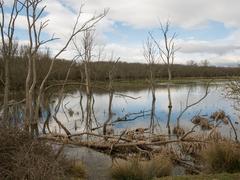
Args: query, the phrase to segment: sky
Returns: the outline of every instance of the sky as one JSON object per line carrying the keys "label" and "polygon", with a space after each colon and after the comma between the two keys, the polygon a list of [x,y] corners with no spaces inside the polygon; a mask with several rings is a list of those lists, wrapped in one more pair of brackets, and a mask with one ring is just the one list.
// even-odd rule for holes
{"label": "sky", "polygon": [[[83,1],[77,0],[43,0],[47,6],[42,20],[46,19],[50,20],[48,27],[44,31],[42,38],[47,38],[53,34],[61,39],[46,45],[52,50],[52,54],[56,53],[63,45],[70,33],[81,5],[84,4],[81,22],[85,21],[95,14],[101,13],[105,8],[109,8],[109,12],[105,18],[96,25],[96,44],[104,48],[106,60],[113,52],[116,57],[120,57],[121,61],[146,63],[143,54],[143,44],[147,37],[149,31],[153,34],[155,38],[161,41],[162,39],[159,22],[165,23],[168,19],[171,22],[170,33],[177,33],[175,41],[176,45],[179,49],[175,55],[175,63],[179,63],[186,64],[188,61],[193,60],[198,63],[206,59],[213,65],[220,66],[237,66],[240,62],[240,0],[87,0]],[[16,25],[17,27],[16,37],[20,43],[25,43],[29,40],[26,31],[26,19],[22,13]],[[73,46],[69,46],[68,51],[62,55],[63,58],[70,59],[74,56]],[[12,0],[5,0],[5,4],[11,4]]]}

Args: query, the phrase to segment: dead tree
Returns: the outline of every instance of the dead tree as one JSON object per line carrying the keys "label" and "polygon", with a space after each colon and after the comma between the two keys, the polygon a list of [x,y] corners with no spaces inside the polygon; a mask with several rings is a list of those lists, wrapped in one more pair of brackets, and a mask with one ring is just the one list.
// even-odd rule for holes
{"label": "dead tree", "polygon": [[185,107],[180,113],[177,118],[177,127],[179,127],[179,123],[181,118],[186,111],[190,108],[197,105],[207,97],[209,93],[209,88],[211,81],[209,81],[206,85],[206,87],[204,95],[200,98],[194,102],[190,104],[189,105],[189,100],[191,92],[191,87],[189,90],[187,95]]}
{"label": "dead tree", "polygon": [[151,110],[150,125],[150,130],[153,134],[154,130],[154,126],[155,110],[155,101],[156,103],[155,88],[156,88],[155,77],[154,69],[153,69],[156,62],[156,55],[157,57],[156,47],[154,43],[151,38],[148,37],[143,47],[143,53],[144,57],[148,64],[149,73],[149,77],[148,80],[151,88],[152,96],[152,106]]}
{"label": "dead tree", "polygon": [[84,66],[85,77],[86,89],[87,100],[86,109],[86,121],[85,119],[86,125],[86,131],[89,132],[91,128],[92,122],[92,101],[93,101],[92,97],[93,97],[91,85],[90,76],[90,70],[89,66],[92,59],[92,53],[94,44],[94,35],[92,30],[91,30],[84,32],[84,36],[82,40],[84,52],[84,56],[83,54],[84,60],[83,58]]}
{"label": "dead tree", "polygon": [[33,96],[36,85],[37,76],[36,69],[36,57],[39,51],[40,47],[41,47],[49,42],[53,41],[57,39],[53,36],[46,40],[42,40],[41,36],[43,31],[47,27],[49,20],[41,22],[41,18],[44,13],[46,6],[42,6],[41,4],[43,0],[27,0],[25,5],[27,22],[28,22],[29,45],[28,58],[28,63],[26,83],[26,99],[25,122],[25,130],[31,131],[32,135],[38,135],[38,124],[39,118],[38,111],[39,113],[41,103],[43,99],[43,95],[45,84],[48,78],[52,71],[54,64],[55,60],[65,51],[71,42],[74,37],[78,34],[82,33],[90,29],[106,15],[107,11],[108,10],[104,10],[104,12],[98,15],[94,15],[89,19],[80,24],[80,19],[83,12],[82,11],[83,5],[80,9],[78,15],[71,33],[69,37],[63,46],[53,57],[47,72],[45,76],[41,82],[37,82],[40,84],[37,94],[36,98]]}
{"label": "dead tree", "polygon": [[75,63],[76,57],[74,57],[70,64],[70,67],[69,65],[68,70],[65,77],[64,81],[60,90],[58,94],[58,102],[56,106],[55,105],[55,110],[53,116],[52,116],[53,118],[59,126],[59,127],[63,129],[67,135],[70,135],[71,134],[63,124],[59,121],[57,117],[57,113],[59,112],[60,107],[64,100],[64,94],[65,86],[68,80],[70,72],[71,72],[71,68],[73,67]]}
{"label": "dead tree", "polygon": [[38,120],[33,118],[37,117],[38,119],[39,113],[39,108],[37,112],[35,111],[36,103],[37,103],[35,98],[34,97],[37,80],[36,61],[38,53],[40,47],[48,42],[55,40],[56,38],[52,37],[51,39],[45,40],[41,40],[41,36],[42,32],[47,25],[48,25],[48,21],[40,22],[40,26],[38,25],[38,21],[39,19],[42,15],[46,7],[46,6],[40,8],[40,4],[43,0],[27,0],[26,3],[25,7],[26,11],[26,20],[27,18],[29,45],[27,54],[28,64],[27,73],[27,77],[25,83],[26,102],[25,107],[25,128],[27,131],[31,131],[32,134],[34,134],[34,130],[37,135],[38,135],[37,125],[36,122]]}
{"label": "dead tree", "polygon": [[93,98],[91,84],[90,71],[90,67],[89,67],[93,57],[94,39],[94,31],[93,29],[89,29],[84,32],[83,36],[80,41],[80,44],[78,44],[76,37],[73,41],[73,43],[80,59],[82,63],[84,68],[85,86],[86,96],[87,100],[86,104],[86,108],[85,113],[86,111],[85,120],[85,126],[86,132],[87,132],[91,131],[92,119],[92,108]]}
{"label": "dead tree", "polygon": [[15,32],[16,28],[15,29],[15,24],[20,12],[22,11],[25,3],[25,1],[22,2],[18,0],[14,0],[11,6],[10,11],[10,16],[9,20],[6,16],[7,7],[5,7],[4,2],[3,0],[0,0],[1,22],[0,20],[1,46],[2,56],[4,64],[4,82],[3,80],[4,88],[4,98],[3,111],[3,115],[4,125],[8,125],[7,124],[9,117],[8,118],[9,104],[9,97],[10,79],[9,75],[10,69],[9,65],[10,61],[14,58],[14,56],[16,53],[17,47],[15,43],[14,42],[16,38],[15,36]]}
{"label": "dead tree", "polygon": [[[211,81],[209,81],[206,85],[205,92],[202,97],[198,99],[190,104],[189,101],[190,96],[192,88],[189,88],[189,89],[186,100],[185,106],[181,112],[179,114],[176,119],[177,123],[178,124],[174,127],[173,131],[173,134],[177,135],[177,137],[181,136],[185,133],[184,129],[180,127],[180,120],[184,113],[185,113],[192,107],[197,105],[205,99],[208,95],[210,91],[209,92],[209,88]],[[201,125],[201,126],[205,128],[209,128],[208,120],[207,120],[204,118],[200,118],[203,123],[203,121],[207,122]],[[201,117],[198,115],[200,114],[196,115],[193,119],[196,117]],[[197,124],[200,125],[200,123]]]}
{"label": "dead tree", "polygon": [[115,60],[114,62],[113,58],[113,54],[111,57],[111,60],[109,61],[112,65],[108,73],[108,78],[109,82],[108,87],[109,96],[108,113],[108,117],[106,121],[104,122],[103,127],[103,135],[106,135],[107,133],[107,126],[111,120],[112,118],[113,113],[112,110],[112,103],[113,99],[114,91],[113,85],[114,75],[116,72],[116,66],[118,62],[120,59],[120,57]]}
{"label": "dead tree", "polygon": [[172,103],[171,94],[170,85],[172,78],[172,67],[174,63],[175,53],[177,50],[175,47],[175,43],[176,33],[170,34],[170,23],[168,20],[164,26],[160,21],[160,29],[163,36],[163,44],[162,46],[162,41],[157,41],[155,37],[150,33],[149,32],[150,36],[154,42],[158,49],[159,53],[159,55],[163,63],[167,66],[168,76],[168,82],[167,86],[168,92],[168,100],[169,102],[168,107],[169,111],[168,116],[168,121],[167,126],[170,131],[170,124],[172,108]]}
{"label": "dead tree", "polygon": [[81,122],[85,121],[84,120],[84,116],[83,101],[83,91],[82,93],[83,89],[83,85],[85,80],[83,79],[85,79],[84,76],[84,71],[83,73],[84,70],[82,66],[84,65],[81,63],[80,62],[79,70],[81,77],[81,84],[79,88],[80,98],[79,104],[80,104],[81,111],[82,117],[81,118]]}
{"label": "dead tree", "polygon": [[150,38],[147,38],[147,39],[144,45],[143,49],[143,53],[144,57],[148,64],[149,72],[149,79],[148,79],[149,81],[152,93],[152,97],[154,100],[156,99],[155,94],[155,76],[154,69],[153,69],[156,62],[156,58],[157,54],[155,45],[154,44]]}
{"label": "dead tree", "polygon": [[229,79],[229,83],[226,85],[226,89],[225,96],[230,99],[234,101],[234,108],[238,111],[240,111],[240,82],[239,78],[234,78],[236,79]]}

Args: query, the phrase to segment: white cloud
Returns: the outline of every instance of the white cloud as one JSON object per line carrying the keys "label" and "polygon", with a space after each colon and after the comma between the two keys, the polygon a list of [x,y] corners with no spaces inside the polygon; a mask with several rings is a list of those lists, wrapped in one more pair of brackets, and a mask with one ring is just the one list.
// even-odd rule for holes
{"label": "white cloud", "polygon": [[132,62],[143,62],[142,49],[137,45],[133,46],[129,46],[125,44],[118,44],[112,43],[110,44],[106,44],[105,48],[106,52],[114,52],[115,55],[120,57],[121,59],[121,61]]}
{"label": "white cloud", "polygon": [[[192,28],[206,23],[210,20],[218,21],[223,22],[226,26],[230,26],[239,27],[240,25],[239,19],[240,13],[239,9],[240,5],[240,0],[233,0],[229,1],[225,0],[180,0],[182,1],[176,0],[135,0],[123,0],[119,1],[107,0],[88,0],[86,2],[90,10],[94,10],[108,7],[110,10],[108,17],[116,21],[121,21],[127,23],[136,27],[144,27],[146,28],[159,26],[158,25],[157,19],[165,20],[169,18],[177,25],[184,27]],[[74,8],[79,6],[79,0],[64,0],[69,4],[74,4]]]}
{"label": "white cloud", "polygon": [[[100,13],[105,8],[110,8],[109,14],[97,26],[96,39],[99,44],[106,44],[105,50],[109,53],[114,52],[116,56],[120,56],[122,61],[135,62],[145,62],[142,53],[142,44],[133,44],[127,41],[125,44],[118,42],[111,43],[104,33],[110,31],[114,31],[114,22],[121,22],[128,25],[133,28],[139,28],[150,29],[158,26],[158,19],[163,20],[170,19],[173,24],[185,28],[192,28],[201,30],[203,27],[208,25],[209,20],[221,22],[227,27],[234,27],[236,30],[229,36],[222,39],[208,41],[195,39],[176,39],[177,45],[181,48],[176,55],[176,63],[184,63],[188,60],[192,59],[198,61],[205,59],[211,60],[211,64],[222,63],[230,64],[240,60],[240,20],[239,22],[240,13],[239,9],[240,5],[240,0],[234,0],[229,1],[225,0],[167,0],[123,0],[119,1],[107,0],[86,0],[81,19],[81,22],[84,22],[94,14]],[[53,53],[60,49],[71,32],[73,26],[76,19],[77,13],[81,5],[80,0],[45,0],[47,6],[46,13],[42,20],[50,19],[49,25],[44,31],[50,35],[53,33],[62,40],[53,42],[48,45],[53,51]],[[16,25],[21,29],[26,28],[26,20],[24,16],[20,16]],[[61,57],[70,58],[73,56],[72,51],[66,53]],[[12,0],[4,1],[9,5]]]}
{"label": "white cloud", "polygon": [[180,51],[182,53],[206,53],[210,54],[223,55],[228,53],[231,52],[239,51],[240,49],[240,43],[238,43],[234,41],[228,41],[224,39],[224,40],[211,41],[193,40],[185,40],[179,39],[181,40],[177,40],[177,43],[180,48],[179,52]]}
{"label": "white cloud", "polygon": [[[169,1],[161,0],[130,0],[132,1],[124,0],[120,1],[104,0],[88,0],[86,2],[87,12],[92,12],[106,8],[110,8],[110,11],[108,15],[101,31],[112,30],[113,26],[113,22],[119,21],[127,24],[135,28],[145,28],[149,29],[158,26],[158,19],[163,20],[163,21],[170,18],[173,24],[186,28],[195,28],[197,29],[207,25],[210,20],[221,22],[227,27],[233,27],[240,28],[240,24],[239,20],[240,14],[238,7],[240,7],[240,1],[236,0],[232,0],[231,2],[224,0],[214,0],[210,1],[204,0],[199,0],[195,1],[189,0],[167,0]],[[194,59],[199,62],[203,59],[209,59],[214,66],[217,63],[234,63],[239,59],[240,55],[239,51],[240,47],[240,33],[236,30],[233,34],[223,39],[212,41],[207,41],[194,39],[190,40],[182,39],[177,39],[178,46],[181,47],[175,61],[178,63],[184,63],[190,59]],[[133,45],[129,43],[124,44],[116,43],[111,43],[106,45],[106,52],[114,51],[119,56],[121,56],[121,60],[132,62],[145,62],[142,55],[142,44],[137,44]],[[79,0],[65,0],[66,3],[74,5],[76,11],[79,6]]]}

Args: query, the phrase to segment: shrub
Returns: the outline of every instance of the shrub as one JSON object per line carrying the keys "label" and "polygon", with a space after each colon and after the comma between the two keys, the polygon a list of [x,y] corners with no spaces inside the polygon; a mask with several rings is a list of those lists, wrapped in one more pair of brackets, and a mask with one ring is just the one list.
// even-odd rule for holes
{"label": "shrub", "polygon": [[134,159],[129,162],[120,162],[116,165],[114,165],[111,171],[111,174],[113,179],[124,180],[140,180],[144,179],[144,175],[142,170],[143,168],[141,164],[140,164],[138,160]]}
{"label": "shrub", "polygon": [[66,171],[65,169],[66,175],[67,173],[70,177],[77,178],[81,178],[86,177],[86,173],[85,168],[82,162],[78,161],[69,161],[69,164],[66,165]]}
{"label": "shrub", "polygon": [[231,173],[240,171],[240,155],[239,146],[231,142],[224,141],[220,142],[211,144],[201,153],[202,159],[204,163],[206,169],[205,170],[212,173],[229,172]]}
{"label": "shrub", "polygon": [[158,156],[156,157],[151,161],[150,162],[150,169],[146,172],[153,172],[153,174],[156,178],[157,177],[169,176],[171,173],[173,166],[171,161],[170,158],[169,158],[162,156]]}
{"label": "shrub", "polygon": [[159,177],[166,176],[170,175],[172,168],[172,164],[169,158],[163,157],[162,155],[151,160],[146,162],[142,162],[136,159],[131,160],[127,162],[125,161],[114,165],[111,171],[111,175],[113,179],[122,180],[150,180],[156,177]]}
{"label": "shrub", "polygon": [[85,175],[83,168],[81,170],[80,166],[77,168],[60,153],[57,157],[51,145],[47,144],[46,142],[40,141],[36,139],[32,139],[28,134],[21,130],[17,129],[0,129],[0,179],[26,179],[30,180],[32,179],[36,180],[45,179],[64,179],[68,177],[79,177]]}

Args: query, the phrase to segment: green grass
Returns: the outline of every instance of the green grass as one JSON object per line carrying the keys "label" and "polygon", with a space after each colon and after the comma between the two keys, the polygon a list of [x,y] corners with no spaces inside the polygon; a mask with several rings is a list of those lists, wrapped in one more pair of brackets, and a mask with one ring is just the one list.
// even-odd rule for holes
{"label": "green grass", "polygon": [[[221,81],[225,81],[229,79],[229,77],[216,77],[210,78],[192,77],[186,77],[182,78],[173,78],[171,82],[171,83],[176,84],[185,84],[198,83],[200,82],[205,83],[212,79],[218,82]],[[147,79],[137,79],[135,80],[114,80],[113,85],[117,87],[121,86],[130,87],[149,87],[149,85]],[[168,79],[166,78],[158,79],[157,77],[155,80],[157,84],[163,84],[168,82]],[[108,83],[107,81],[105,82],[98,82],[98,83],[103,85]]]}
{"label": "green grass", "polygon": [[169,177],[157,178],[154,180],[239,180],[240,178],[240,173],[228,174],[230,173],[222,173],[220,174],[204,175],[192,175],[186,176],[188,175],[184,176],[175,176]]}

